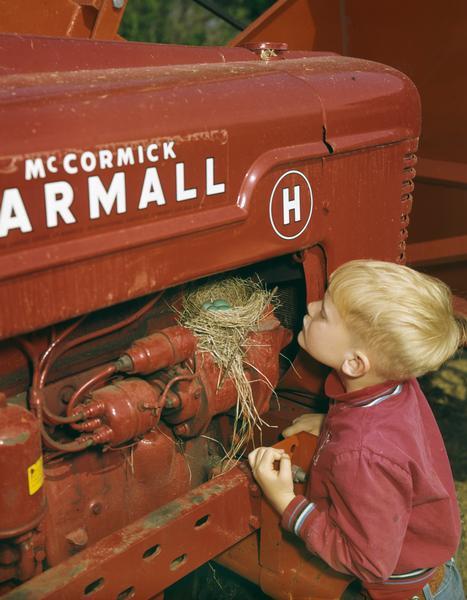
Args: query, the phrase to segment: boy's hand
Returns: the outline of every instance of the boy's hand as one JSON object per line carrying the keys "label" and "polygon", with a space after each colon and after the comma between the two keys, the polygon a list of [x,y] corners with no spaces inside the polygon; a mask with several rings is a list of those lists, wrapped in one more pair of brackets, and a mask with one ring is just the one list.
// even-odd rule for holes
{"label": "boy's hand", "polygon": [[304,414],[293,420],[292,424],[283,430],[282,433],[283,437],[289,437],[302,431],[310,433],[314,435],[319,435],[326,414]]}
{"label": "boy's hand", "polygon": [[[287,453],[281,449],[261,447],[256,449],[249,454],[248,458],[254,477],[262,489],[265,495],[277,512],[281,515],[287,506],[295,496],[293,488],[293,481],[291,467],[291,460]],[[279,471],[275,467],[276,461],[279,461]]]}

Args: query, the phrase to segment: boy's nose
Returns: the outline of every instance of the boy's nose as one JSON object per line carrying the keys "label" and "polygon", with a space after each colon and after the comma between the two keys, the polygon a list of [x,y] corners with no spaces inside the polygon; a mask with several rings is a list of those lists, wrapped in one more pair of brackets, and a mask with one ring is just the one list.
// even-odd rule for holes
{"label": "boy's nose", "polygon": [[319,301],[315,301],[310,303],[309,303],[307,308],[308,312],[308,315],[312,318],[318,312],[320,303]]}

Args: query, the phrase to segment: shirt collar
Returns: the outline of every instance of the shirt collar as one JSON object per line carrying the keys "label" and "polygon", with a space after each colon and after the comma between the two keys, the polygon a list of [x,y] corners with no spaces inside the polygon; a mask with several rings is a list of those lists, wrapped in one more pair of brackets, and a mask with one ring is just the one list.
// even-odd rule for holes
{"label": "shirt collar", "polygon": [[326,396],[337,403],[343,403],[347,405],[362,405],[371,402],[381,396],[391,393],[400,382],[396,381],[388,381],[361,389],[351,392],[346,392],[344,387],[337,374],[336,371],[332,371],[327,378],[325,384],[325,392]]}

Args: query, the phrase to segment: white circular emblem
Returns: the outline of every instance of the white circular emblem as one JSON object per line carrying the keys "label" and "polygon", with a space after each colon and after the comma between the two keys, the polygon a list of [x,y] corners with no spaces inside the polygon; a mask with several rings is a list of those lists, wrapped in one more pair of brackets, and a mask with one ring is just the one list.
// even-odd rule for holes
{"label": "white circular emblem", "polygon": [[277,235],[283,239],[290,240],[299,237],[306,229],[311,219],[313,208],[313,192],[309,181],[303,173],[297,170],[290,170],[283,174],[277,181],[272,191],[269,204],[269,217],[272,226]]}

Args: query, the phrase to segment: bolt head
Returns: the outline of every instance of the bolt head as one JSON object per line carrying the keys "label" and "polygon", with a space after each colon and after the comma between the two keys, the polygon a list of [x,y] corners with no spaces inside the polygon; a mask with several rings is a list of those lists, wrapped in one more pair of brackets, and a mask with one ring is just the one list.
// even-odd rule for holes
{"label": "bolt head", "polygon": [[44,550],[42,549],[36,550],[35,557],[38,562],[42,562],[46,558],[46,554]]}
{"label": "bolt head", "polygon": [[102,504],[99,502],[93,502],[92,504],[91,502],[90,508],[91,512],[96,515],[100,514],[102,511]]}
{"label": "bolt head", "polygon": [[189,425],[186,423],[181,423],[174,428],[174,432],[178,435],[182,436],[190,434],[189,433]]}

